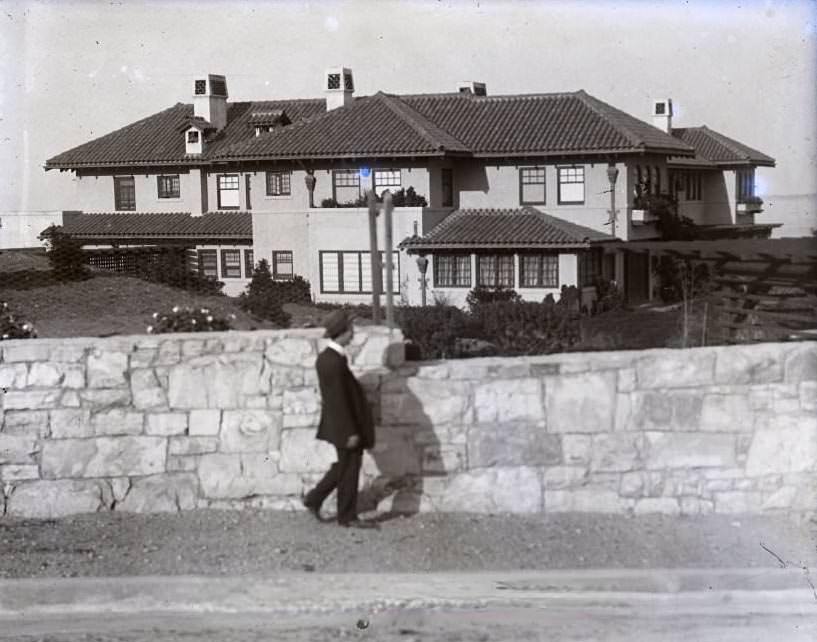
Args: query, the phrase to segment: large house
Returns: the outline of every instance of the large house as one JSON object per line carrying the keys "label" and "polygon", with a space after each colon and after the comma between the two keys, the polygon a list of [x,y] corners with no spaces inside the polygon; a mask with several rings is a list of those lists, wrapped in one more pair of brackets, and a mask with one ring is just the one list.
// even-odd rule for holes
{"label": "large house", "polygon": [[[229,103],[225,77],[206,74],[194,80],[192,104],[179,104],[49,159],[45,168],[75,172],[76,196],[70,207],[84,213],[66,219],[64,231],[92,247],[174,245],[195,249],[199,271],[225,281],[225,293],[238,294],[247,283],[256,260],[267,258],[276,278],[306,277],[317,301],[366,302],[371,289],[367,211],[360,199],[368,189],[412,192],[394,212],[395,293],[411,305],[440,296],[461,305],[470,289],[478,285],[514,287],[525,299],[539,300],[566,285],[578,285],[589,302],[596,277],[616,279],[632,302],[650,298],[652,283],[646,256],[605,247],[606,241],[656,238],[656,223],[643,197],[668,192],[678,198],[680,213],[711,229],[763,234],[771,227],[754,223],[761,204],[753,189],[756,166],[774,166],[774,159],[705,127],[673,129],[671,100],[654,100],[650,125],[584,92],[489,96],[483,83],[460,83],[452,93],[354,96],[354,79],[349,68],[334,68],[324,74],[324,98]],[[379,248],[385,248],[381,215]]]}

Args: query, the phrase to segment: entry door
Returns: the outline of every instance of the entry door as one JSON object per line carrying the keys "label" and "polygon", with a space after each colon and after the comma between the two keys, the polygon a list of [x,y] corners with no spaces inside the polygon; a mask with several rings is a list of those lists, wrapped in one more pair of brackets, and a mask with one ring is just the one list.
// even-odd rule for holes
{"label": "entry door", "polygon": [[628,304],[639,304],[648,301],[649,297],[649,255],[645,252],[631,252],[629,251],[625,253],[625,291]]}

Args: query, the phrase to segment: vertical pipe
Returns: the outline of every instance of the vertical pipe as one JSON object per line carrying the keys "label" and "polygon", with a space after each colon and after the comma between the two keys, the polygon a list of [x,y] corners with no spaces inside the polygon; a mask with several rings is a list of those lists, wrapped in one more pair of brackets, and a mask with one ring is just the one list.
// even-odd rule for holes
{"label": "vertical pipe", "polygon": [[384,249],[385,253],[386,281],[385,291],[386,307],[386,321],[389,328],[394,327],[393,294],[393,240],[392,219],[393,207],[392,196],[390,192],[386,191],[383,198],[384,202],[384,218],[385,232]]}
{"label": "vertical pipe", "polygon": [[380,324],[381,318],[379,290],[380,292],[381,270],[379,257],[377,233],[377,216],[378,212],[376,198],[373,190],[368,190],[367,195],[369,224],[370,246],[371,279],[372,291],[372,320],[376,325]]}

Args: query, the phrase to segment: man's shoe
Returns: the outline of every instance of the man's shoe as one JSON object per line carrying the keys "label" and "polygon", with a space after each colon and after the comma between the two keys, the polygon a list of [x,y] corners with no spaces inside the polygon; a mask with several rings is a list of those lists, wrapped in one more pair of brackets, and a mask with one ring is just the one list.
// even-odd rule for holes
{"label": "man's shoe", "polygon": [[303,504],[308,511],[317,521],[321,522],[323,521],[320,515],[320,508],[308,503],[304,499]]}

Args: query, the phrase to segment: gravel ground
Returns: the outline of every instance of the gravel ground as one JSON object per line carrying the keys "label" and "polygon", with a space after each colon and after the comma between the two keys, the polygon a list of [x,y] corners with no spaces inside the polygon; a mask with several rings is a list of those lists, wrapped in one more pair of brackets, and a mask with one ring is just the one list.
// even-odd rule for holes
{"label": "gravel ground", "polygon": [[351,572],[391,572],[583,568],[675,568],[780,566],[777,556],[791,566],[817,566],[817,521],[794,522],[778,517],[708,515],[692,518],[657,516],[630,517],[563,513],[551,516],[490,516],[459,514],[425,514],[382,521],[380,530],[341,529],[332,524],[317,524],[307,513],[208,510],[173,514],[148,515],[101,513],[44,521],[0,519],[0,578],[144,575],[218,575],[266,574],[282,571]]}

